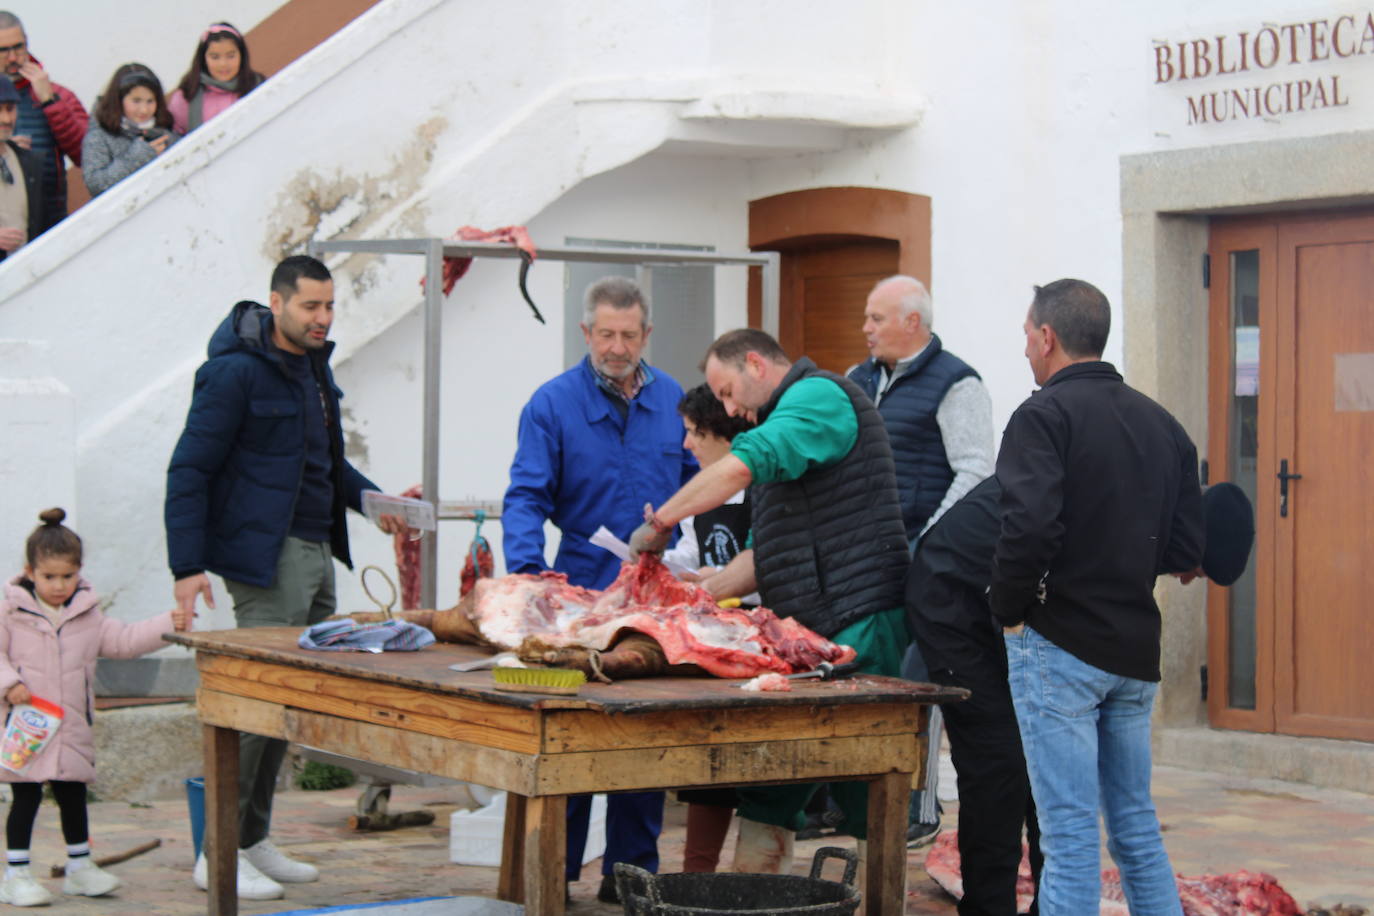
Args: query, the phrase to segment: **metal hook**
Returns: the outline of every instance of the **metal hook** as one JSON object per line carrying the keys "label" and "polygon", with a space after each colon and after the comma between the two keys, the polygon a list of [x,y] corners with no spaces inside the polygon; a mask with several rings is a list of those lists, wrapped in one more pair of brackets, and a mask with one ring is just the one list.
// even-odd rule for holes
{"label": "metal hook", "polygon": [[[360,582],[369,599],[373,601],[388,621],[396,618],[392,609],[396,602],[398,594],[396,586],[386,571],[375,565],[367,565],[360,572]],[[374,571],[380,575],[388,586],[391,594],[389,601],[383,603],[372,593],[367,583],[367,575],[368,571]]]}

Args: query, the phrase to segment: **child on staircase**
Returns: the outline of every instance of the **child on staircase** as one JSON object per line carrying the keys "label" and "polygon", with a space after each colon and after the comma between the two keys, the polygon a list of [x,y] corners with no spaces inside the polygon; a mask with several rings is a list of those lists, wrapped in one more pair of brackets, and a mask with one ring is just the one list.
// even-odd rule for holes
{"label": "child on staircase", "polygon": [[16,772],[0,762],[0,780],[11,784],[13,798],[6,825],[8,864],[0,884],[0,902],[24,907],[50,904],[54,895],[34,878],[30,869],[30,842],[45,783],[49,783],[58,806],[68,857],[62,891],[67,895],[102,896],[119,888],[121,881],[91,860],[85,786],[95,779],[92,688],[97,657],[133,658],[163,646],[161,635],[170,630],[189,630],[191,613],[177,609],[131,625],[104,616],[90,584],[80,577],[83,550],[81,538],[62,524],[66,513],[58,507],[39,514],[43,523],[26,540],[24,572],[5,585],[0,605],[0,711],[8,715],[12,708],[40,698],[62,710],[62,721],[45,746]]}

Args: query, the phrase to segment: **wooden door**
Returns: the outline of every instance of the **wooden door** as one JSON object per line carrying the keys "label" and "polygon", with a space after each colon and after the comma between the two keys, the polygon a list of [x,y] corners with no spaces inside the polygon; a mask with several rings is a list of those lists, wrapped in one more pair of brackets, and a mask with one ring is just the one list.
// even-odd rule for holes
{"label": "wooden door", "polygon": [[821,368],[840,373],[867,358],[868,353],[862,329],[866,298],[877,282],[898,272],[899,246],[896,241],[884,239],[845,239],[788,249],[783,252],[779,339],[791,357],[808,356]]}
{"label": "wooden door", "polygon": [[[1211,658],[1222,661],[1227,689],[1214,692],[1212,719],[1218,725],[1298,734],[1374,741],[1374,631],[1370,611],[1374,597],[1374,495],[1371,466],[1374,449],[1374,213],[1363,211],[1217,223],[1212,234],[1212,262],[1223,282],[1213,286],[1212,455],[1230,458],[1213,466],[1215,480],[1243,470],[1246,449],[1255,452],[1253,482],[1258,534],[1254,569],[1254,689],[1248,703],[1231,670],[1243,658],[1235,637],[1245,628],[1234,597],[1212,588],[1209,610],[1214,652],[1218,635],[1229,645]],[[1259,338],[1253,449],[1246,443],[1245,412],[1239,392],[1249,390],[1245,364],[1252,338]],[[1255,330],[1235,331],[1247,317],[1244,287],[1251,282],[1253,276]]]}

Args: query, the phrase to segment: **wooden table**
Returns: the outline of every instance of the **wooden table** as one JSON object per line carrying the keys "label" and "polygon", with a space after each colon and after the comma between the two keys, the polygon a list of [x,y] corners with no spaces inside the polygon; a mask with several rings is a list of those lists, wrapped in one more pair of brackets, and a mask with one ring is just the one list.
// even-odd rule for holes
{"label": "wooden table", "polygon": [[201,678],[196,702],[204,728],[209,914],[236,915],[238,732],[274,737],[368,760],[509,791],[498,897],[524,903],[531,916],[564,914],[565,808],[569,794],[859,779],[869,782],[869,838],[864,913],[897,916],[904,911],[905,838],[909,792],[923,762],[926,705],[964,692],[867,674],[838,682],[801,682],[785,693],[745,693],[732,681],[710,678],[661,678],[586,685],[575,698],[496,692],[488,672],[456,673],[448,665],[486,654],[474,647],[441,643],[420,651],[376,654],[311,651],[297,648],[298,628],[263,628],[168,635],[168,639],[195,649]]}

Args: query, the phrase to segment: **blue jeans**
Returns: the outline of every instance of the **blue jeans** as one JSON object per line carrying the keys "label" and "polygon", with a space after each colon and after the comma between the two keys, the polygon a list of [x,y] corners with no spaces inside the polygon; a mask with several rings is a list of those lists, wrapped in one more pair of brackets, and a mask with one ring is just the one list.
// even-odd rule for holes
{"label": "blue jeans", "polygon": [[[612,875],[615,862],[626,862],[656,874],[660,865],[657,843],[662,827],[665,792],[608,793],[605,829],[605,850],[602,863],[602,876]],[[589,828],[592,795],[572,795],[567,798],[567,820],[565,878],[569,881],[579,881]]]}
{"label": "blue jeans", "polygon": [[1165,851],[1151,795],[1150,715],[1158,684],[1107,673],[1061,649],[1028,626],[1019,634],[1006,634],[1009,680],[1040,826],[1044,864],[1039,891],[1039,906],[1042,916],[1080,916],[1098,912],[1100,895],[1099,809],[1106,821],[1109,851],[1119,868],[1131,916],[1181,916],[1182,910],[1173,871]]}

